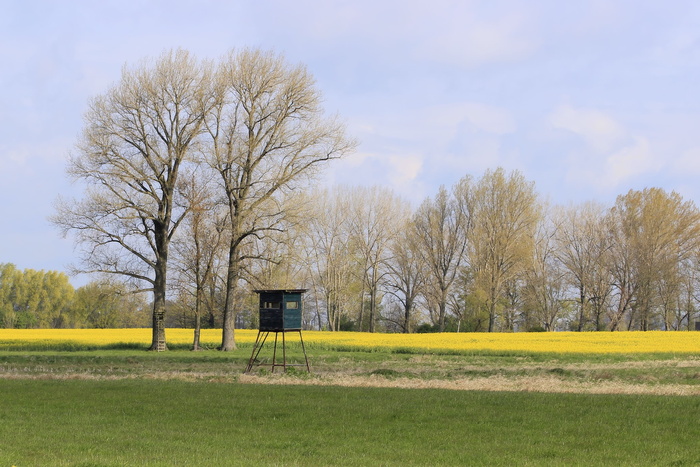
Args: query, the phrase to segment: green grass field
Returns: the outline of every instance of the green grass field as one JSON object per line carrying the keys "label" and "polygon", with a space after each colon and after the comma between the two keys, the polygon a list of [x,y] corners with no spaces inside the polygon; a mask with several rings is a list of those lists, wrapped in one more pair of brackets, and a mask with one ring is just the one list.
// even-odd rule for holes
{"label": "green grass field", "polygon": [[[271,375],[264,368],[251,377],[242,374],[251,349],[245,348],[232,353],[175,351],[155,353],[138,350],[21,350],[0,352],[0,466],[55,465],[531,465],[700,465],[700,397],[668,395],[667,388],[685,388],[695,395],[700,387],[700,359],[686,355],[559,355],[486,353],[472,356],[314,350],[310,356],[313,374],[296,371],[287,376]],[[439,389],[430,385],[476,382],[490,385],[488,391]],[[596,390],[602,386],[639,389],[641,394],[585,394],[586,387]],[[572,386],[583,388],[581,393],[559,392]],[[539,390],[518,385],[540,381]],[[293,349],[289,358],[298,361],[302,356]],[[496,390],[509,382],[514,386],[508,391]]]}
{"label": "green grass field", "polygon": [[2,399],[0,407],[0,465],[441,465],[697,465],[700,461],[699,398],[679,397],[521,393],[432,390],[261,385],[142,380],[19,380],[0,380]]}

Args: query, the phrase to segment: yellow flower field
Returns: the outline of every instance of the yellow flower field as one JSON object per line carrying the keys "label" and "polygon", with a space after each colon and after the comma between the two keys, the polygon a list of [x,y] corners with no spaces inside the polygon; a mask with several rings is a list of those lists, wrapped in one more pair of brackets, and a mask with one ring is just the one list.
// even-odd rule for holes
{"label": "yellow flower field", "polygon": [[[457,353],[475,351],[538,352],[569,353],[667,353],[700,354],[700,332],[675,332],[653,331],[649,332],[525,333],[449,333],[427,334],[376,334],[348,332],[303,331],[304,342],[311,348],[405,351],[416,352],[448,351]],[[0,329],[0,349],[5,343],[9,347],[20,344],[46,344],[73,343],[77,345],[99,346],[115,344],[137,344],[147,346],[151,341],[151,329],[50,329],[26,330]],[[169,344],[188,344],[192,342],[193,334],[192,329],[166,329],[166,339]],[[202,330],[201,341],[203,345],[216,346],[221,341],[221,330],[217,329]],[[237,343],[251,345],[256,338],[257,330],[235,330]],[[287,338],[289,342],[298,342],[298,334],[290,333]]]}

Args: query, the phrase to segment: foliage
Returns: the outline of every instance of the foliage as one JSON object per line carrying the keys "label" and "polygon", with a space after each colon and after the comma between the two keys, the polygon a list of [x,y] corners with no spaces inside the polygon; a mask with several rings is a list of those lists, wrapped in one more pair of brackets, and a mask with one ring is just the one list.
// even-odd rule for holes
{"label": "foliage", "polygon": [[66,274],[54,271],[18,270],[13,264],[0,264],[0,327],[25,329],[48,328],[92,328],[137,327],[148,325],[146,307],[143,297],[128,290],[124,284],[107,281],[94,281],[74,290]]}
{"label": "foliage", "polygon": [[60,327],[72,325],[75,317],[70,308],[73,298],[74,291],[66,274],[53,271],[39,271],[28,269],[21,271],[11,264],[0,264],[0,326],[10,328]]}

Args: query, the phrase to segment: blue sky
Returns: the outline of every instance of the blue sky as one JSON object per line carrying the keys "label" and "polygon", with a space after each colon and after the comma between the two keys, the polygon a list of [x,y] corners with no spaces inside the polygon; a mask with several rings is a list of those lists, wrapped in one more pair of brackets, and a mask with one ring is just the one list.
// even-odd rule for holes
{"label": "blue sky", "polygon": [[61,238],[47,220],[57,195],[77,192],[65,176],[65,162],[81,130],[87,102],[119,80],[122,67],[172,48],[186,48],[200,58],[216,59],[232,48],[257,47],[283,53],[291,63],[303,62],[316,78],[328,112],[340,114],[360,144],[356,152],[333,165],[324,176],[324,184],[386,185],[416,205],[443,184],[449,186],[468,173],[478,178],[487,168],[519,169],[544,198],[557,205],[595,200],[610,206],[617,195],[652,185],[679,192],[686,199],[700,203],[700,2],[690,0],[644,1],[609,0],[399,1],[278,1],[166,0],[72,1],[0,0],[0,262],[11,262],[22,268],[64,270],[74,259],[72,241]]}

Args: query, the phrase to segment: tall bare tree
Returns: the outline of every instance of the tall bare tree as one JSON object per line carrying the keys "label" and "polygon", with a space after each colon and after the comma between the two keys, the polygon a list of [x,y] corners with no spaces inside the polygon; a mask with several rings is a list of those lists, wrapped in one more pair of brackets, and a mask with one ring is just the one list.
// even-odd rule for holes
{"label": "tall bare tree", "polygon": [[374,332],[378,313],[380,284],[386,272],[386,266],[389,256],[389,245],[397,235],[401,219],[410,217],[408,204],[389,190],[376,187],[358,187],[349,191],[351,240],[356,250],[357,260],[361,263],[362,279],[362,291],[360,295],[360,312],[358,316],[358,324],[359,330],[363,331],[364,319],[365,297],[367,297],[369,306],[367,319],[369,332]]}
{"label": "tall bare tree", "polygon": [[[417,249],[426,267],[426,301],[436,307],[438,331],[444,332],[449,292],[457,276],[465,255],[467,238],[470,223],[469,212],[463,209],[462,197],[458,197],[441,186],[434,198],[429,198],[423,202],[414,215],[414,223],[416,231],[416,241]],[[467,191],[466,187],[471,182],[466,178],[456,185],[455,191],[462,193]]]}
{"label": "tall bare tree", "polygon": [[73,233],[82,250],[80,272],[99,272],[120,275],[140,284],[148,284],[143,289],[153,291],[153,330],[151,350],[166,349],[164,321],[169,250],[171,240],[187,210],[179,193],[181,171],[191,157],[204,120],[211,104],[209,67],[199,63],[184,50],[165,52],[159,59],[132,69],[125,67],[119,82],[104,94],[93,99],[85,116],[85,126],[82,137],[68,165],[68,172],[73,179],[83,181],[88,187],[81,200],[59,200],[53,222],[64,234]]}
{"label": "tall bare tree", "polygon": [[423,263],[420,259],[420,254],[417,248],[417,234],[412,219],[407,216],[399,225],[399,233],[390,243],[390,255],[387,265],[387,276],[384,284],[389,294],[395,298],[401,306],[403,312],[401,328],[405,334],[411,332],[411,324],[417,299],[424,286],[425,272]]}
{"label": "tall bare tree", "polygon": [[567,286],[565,278],[565,269],[558,257],[554,238],[557,234],[558,227],[551,217],[551,211],[545,208],[545,214],[542,219],[537,225],[534,244],[532,261],[525,271],[524,275],[526,279],[525,294],[527,302],[532,312],[531,315],[537,318],[539,324],[547,331],[554,331],[556,321],[561,315],[565,303]]}
{"label": "tall bare tree", "polygon": [[[313,191],[309,196],[311,205],[306,226],[306,240],[305,255],[310,275],[313,296],[316,310],[325,310],[325,321],[330,331],[340,330],[341,320],[349,320],[361,286],[358,282],[362,276],[351,241],[352,232],[350,214],[350,190],[346,187],[337,187],[332,190],[325,189]],[[319,321],[319,328],[324,325]]]}
{"label": "tall bare tree", "polygon": [[611,292],[611,280],[605,260],[609,246],[603,222],[606,208],[593,202],[561,209],[557,212],[556,247],[556,255],[566,269],[569,282],[577,291],[578,312],[577,331],[584,331],[587,321],[594,320],[596,330],[601,330],[601,319],[604,309]]}
{"label": "tall bare tree", "polygon": [[231,52],[217,71],[217,98],[215,108],[207,115],[206,126],[209,142],[204,150],[211,166],[218,172],[231,223],[228,253],[227,291],[225,305],[221,350],[235,350],[234,323],[235,297],[243,266],[252,256],[245,254],[245,243],[273,231],[281,230],[285,212],[282,207],[286,195],[314,175],[323,164],[350,151],[356,144],[345,135],[344,126],[335,119],[326,117],[320,105],[320,94],[310,73],[302,65],[291,65],[277,54],[248,49],[237,52]]}

